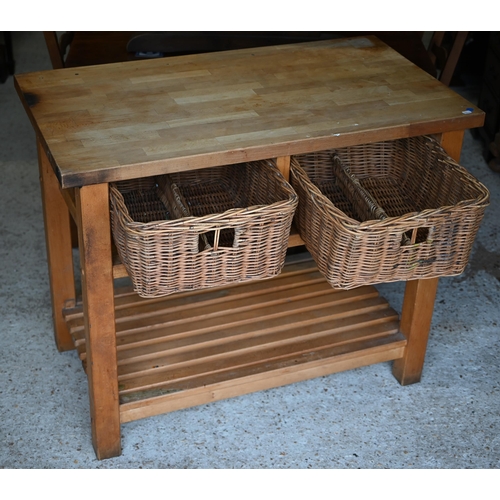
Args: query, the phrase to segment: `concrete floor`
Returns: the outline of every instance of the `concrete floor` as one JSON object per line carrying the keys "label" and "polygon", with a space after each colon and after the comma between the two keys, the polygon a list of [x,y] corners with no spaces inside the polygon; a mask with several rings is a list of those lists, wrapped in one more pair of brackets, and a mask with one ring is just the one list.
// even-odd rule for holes
{"label": "concrete floor", "polygon": [[[385,363],[122,425],[123,456],[98,462],[91,444],[86,377],[75,352],[59,353],[54,347],[34,134],[9,77],[0,90],[0,469],[98,468],[327,468],[331,469],[372,468],[498,468],[500,464],[500,365],[499,361],[500,288],[500,219],[499,215],[500,175],[490,171],[481,155],[481,144],[467,132],[461,163],[491,190],[491,201],[477,239],[470,264],[463,275],[440,280],[422,382],[402,388],[392,376],[390,363]],[[17,73],[21,73],[51,68],[41,32],[15,32],[13,38]],[[403,284],[381,285],[382,292],[400,311]]]}

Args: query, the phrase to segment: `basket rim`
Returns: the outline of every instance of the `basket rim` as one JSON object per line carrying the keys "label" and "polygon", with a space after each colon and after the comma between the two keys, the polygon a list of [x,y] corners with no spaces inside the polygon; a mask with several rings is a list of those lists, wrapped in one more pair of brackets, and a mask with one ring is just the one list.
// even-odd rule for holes
{"label": "basket rim", "polygon": [[272,212],[289,211],[295,209],[298,204],[298,196],[291,186],[282,175],[278,168],[270,161],[263,160],[254,162],[243,162],[236,165],[248,165],[260,163],[260,167],[265,167],[278,181],[282,189],[281,194],[288,197],[269,204],[251,205],[247,207],[239,208],[234,208],[221,212],[216,212],[202,216],[190,216],[173,219],[144,222],[134,221],[130,215],[128,208],[125,203],[123,195],[117,187],[115,183],[110,183],[110,201],[115,209],[114,213],[121,218],[123,224],[131,231],[135,230],[142,232],[152,230],[178,230],[186,226],[191,227],[198,225],[219,226],[225,224],[234,224],[236,218],[253,218],[260,212]]}
{"label": "basket rim", "polygon": [[[450,157],[442,147],[434,138],[427,136],[419,136],[427,141],[438,155],[437,161],[446,164],[446,167],[456,170],[462,177],[472,184],[478,193],[478,197],[459,201],[453,205],[445,205],[435,208],[412,212],[399,216],[388,217],[383,220],[375,219],[364,221],[359,221],[351,217],[334,205],[332,201],[312,182],[304,168],[300,165],[299,158],[309,155],[308,153],[301,155],[295,155],[291,157],[290,168],[291,175],[298,177],[303,184],[310,190],[310,198],[317,209],[328,212],[342,223],[346,228],[355,229],[381,229],[389,225],[393,226],[405,223],[417,218],[421,220],[430,217],[469,208],[483,209],[490,204],[490,195],[488,189],[461,165]],[[314,152],[309,154],[332,154],[343,148],[331,149]],[[395,141],[382,141],[373,144],[383,144]]]}

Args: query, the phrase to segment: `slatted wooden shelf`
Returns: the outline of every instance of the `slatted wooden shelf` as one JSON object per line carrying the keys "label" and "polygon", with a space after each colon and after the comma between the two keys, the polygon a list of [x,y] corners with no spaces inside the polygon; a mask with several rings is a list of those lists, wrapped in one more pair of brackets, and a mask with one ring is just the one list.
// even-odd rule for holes
{"label": "slatted wooden shelf", "polygon": [[[347,291],[333,290],[318,271],[312,260],[287,264],[281,275],[273,279],[152,299],[142,299],[128,289],[118,292],[115,298],[119,393],[122,422],[294,382],[364,365],[402,357],[406,341],[400,332],[398,315],[378,293],[374,287],[369,286]],[[77,305],[65,309],[65,318],[81,359],[86,365],[86,351],[82,307]]]}

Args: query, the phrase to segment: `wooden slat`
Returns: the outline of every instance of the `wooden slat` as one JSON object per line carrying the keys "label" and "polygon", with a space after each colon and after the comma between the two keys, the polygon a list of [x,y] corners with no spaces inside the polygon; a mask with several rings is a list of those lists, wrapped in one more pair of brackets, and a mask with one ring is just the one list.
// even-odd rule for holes
{"label": "wooden slat", "polygon": [[[116,297],[118,381],[123,421],[204,402],[214,391],[221,397],[239,390],[243,393],[283,384],[368,363],[399,358],[407,342],[400,332],[398,315],[378,293],[375,288],[369,286],[347,291],[334,290],[319,273],[312,260],[286,265],[282,274],[271,280],[253,282],[216,289],[178,294],[160,299],[141,299],[129,291]],[[67,311],[66,318],[82,360],[86,362],[86,347],[82,329],[82,313],[74,308]]]}
{"label": "wooden slat", "polygon": [[[356,314],[360,311],[380,310],[385,304],[379,298],[366,300],[361,305],[357,302],[336,306],[332,304],[331,298],[327,295],[324,299],[330,299],[319,304],[317,298],[301,302],[295,301],[277,306],[272,305],[249,311],[245,313],[234,311],[228,312],[227,316],[214,318],[210,321],[204,321],[200,318],[177,325],[177,330],[172,325],[168,329],[168,336],[161,341],[133,347],[128,344],[122,353],[120,365],[124,365],[126,361],[132,360],[136,365],[144,358],[145,362],[140,364],[144,366],[158,365],[159,352],[165,352],[168,358],[166,363],[170,364],[178,351],[188,354],[179,358],[200,357],[206,350],[213,351],[212,345],[216,346],[215,353],[219,350],[225,351],[232,344],[237,344],[241,349],[255,342],[258,337],[266,337],[265,342],[272,340],[277,329],[281,333],[281,329],[286,329],[286,338],[293,336],[292,331],[304,329],[317,322],[326,318],[333,320]],[[316,302],[315,308],[311,306],[311,302]],[[178,331],[172,335],[171,330]],[[152,364],[149,359],[155,360]]]}
{"label": "wooden slat", "polygon": [[[169,326],[167,338],[156,335],[145,335],[144,329],[134,333],[125,331],[119,338],[119,348],[124,351],[130,349],[131,344],[137,346],[138,342],[148,350],[153,345],[169,341],[181,346],[185,338],[196,339],[222,338],[224,329],[222,323],[233,332],[240,327],[244,331],[252,325],[259,325],[264,318],[268,323],[275,320],[279,324],[291,322],[293,316],[299,324],[308,314],[318,318],[322,315],[340,314],[339,311],[329,311],[332,304],[332,293],[325,293],[322,286],[311,287],[309,293],[292,293],[296,290],[289,291],[289,298],[284,295],[278,299],[265,302],[268,295],[264,294],[255,301],[244,300],[242,306],[240,301],[229,302],[227,310],[217,311],[212,314],[203,314],[202,310],[192,317],[166,322]],[[371,307],[378,307],[381,303],[374,298],[375,292],[368,288],[366,293],[355,297],[353,292],[346,292],[341,298],[338,294],[335,298],[335,306],[348,312],[350,307],[354,307],[352,302],[361,301],[364,297],[367,308],[371,297]],[[184,333],[186,328],[190,328],[189,334]],[[356,310],[361,307],[356,303]]]}
{"label": "wooden slat", "polygon": [[288,247],[295,247],[305,245],[305,243],[296,230],[295,230],[292,225],[292,230],[289,239]]}
{"label": "wooden slat", "polygon": [[333,349],[351,350],[353,345],[362,341],[366,342],[398,332],[397,317],[390,314],[383,316],[379,312],[378,316],[371,314],[353,316],[337,320],[338,326],[332,326],[333,320],[307,325],[298,325],[290,330],[275,328],[253,336],[251,332],[234,336],[231,342],[212,345],[195,344],[188,349],[159,352],[148,358],[127,359],[128,364],[119,366],[120,389],[124,390],[139,389],[143,390],[164,385],[166,381],[175,381],[197,377],[203,380],[203,385],[210,381],[215,373],[233,371],[249,365],[266,366],[278,360],[295,365],[306,353],[311,357],[325,357],[322,351]]}
{"label": "wooden slat", "polygon": [[258,391],[276,387],[330,374],[399,358],[402,354],[405,342],[399,339],[391,339],[388,343],[364,349],[358,352],[353,351],[330,358],[321,359],[291,368],[286,367],[268,371],[205,386],[128,403],[122,403],[120,407],[122,423],[160,414]]}
{"label": "wooden slat", "polygon": [[[236,296],[240,298],[248,298],[260,295],[264,291],[269,294],[300,287],[306,284],[311,284],[324,281],[311,257],[308,253],[299,263],[294,263],[303,256],[292,256],[292,262],[284,266],[283,272],[272,280],[247,282],[243,284],[236,284],[228,285],[222,288],[215,288],[199,290],[150,299],[142,299],[129,287],[117,290],[115,297],[116,321],[126,321],[130,317],[139,317],[145,315],[161,315],[165,309],[172,311],[192,309],[197,308],[199,302],[211,306],[223,303]],[[83,326],[83,320],[80,307],[74,305],[64,311],[64,316],[71,324],[74,332]]]}
{"label": "wooden slat", "polygon": [[258,346],[252,351],[226,353],[225,360],[215,364],[213,359],[202,358],[196,363],[173,363],[167,374],[163,373],[163,377],[146,373],[140,374],[131,374],[119,378],[120,395],[124,401],[147,396],[151,397],[151,392],[174,392],[207,385],[232,378],[237,369],[238,378],[275,369],[286,367],[290,368],[316,360],[328,358],[378,345],[382,345],[389,340],[397,340],[400,346],[404,346],[404,338],[398,331],[397,322],[393,321],[387,324],[370,322],[367,327],[362,324],[357,328],[339,327],[310,338],[304,336],[295,343],[289,342],[286,350],[283,345],[277,346],[271,343],[265,348]]}
{"label": "wooden slat", "polygon": [[[296,266],[286,266],[286,270],[277,278],[263,282],[252,282],[240,285],[176,295],[160,299],[139,299],[134,294],[115,299],[117,304],[116,316],[118,349],[126,349],[128,344],[140,342],[142,346],[163,340],[162,329],[168,325],[170,339],[190,328],[197,333],[216,331],[220,329],[221,315],[228,322],[234,317],[233,324],[259,320],[268,311],[275,317],[289,315],[288,308],[294,313],[299,310],[304,311],[310,308],[317,309],[329,306],[333,301],[338,306],[346,303],[377,297],[378,293],[373,287],[364,287],[354,291],[333,290],[316,268],[311,268],[312,262],[305,262],[303,271],[296,271]],[[72,309],[66,316],[77,347],[84,341],[83,318],[80,309]],[[335,299],[329,298],[331,294],[336,294]],[[134,299],[138,303],[129,302]],[[308,306],[307,301],[313,304]]]}

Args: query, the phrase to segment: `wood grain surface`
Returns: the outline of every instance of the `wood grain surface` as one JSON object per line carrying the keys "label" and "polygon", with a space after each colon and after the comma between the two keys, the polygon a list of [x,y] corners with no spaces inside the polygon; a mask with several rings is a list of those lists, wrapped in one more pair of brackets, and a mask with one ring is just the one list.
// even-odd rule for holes
{"label": "wood grain surface", "polygon": [[15,85],[63,188],[113,181],[157,174],[308,152],[332,147],[410,136],[445,132],[482,126],[484,113],[374,37],[353,38],[267,47],[47,71],[16,76]]}
{"label": "wood grain surface", "polygon": [[[275,278],[203,291],[189,292],[156,299],[141,299],[136,294],[117,291],[115,301],[118,383],[122,423],[152,415],[290,383],[374,363],[397,359],[403,356],[406,340],[399,331],[399,316],[378,293],[374,287],[368,286],[346,291],[333,289],[320,274],[313,260],[286,264],[282,274]],[[84,327],[84,311],[78,306],[65,311],[64,315],[80,357],[89,371],[89,348]]]}

